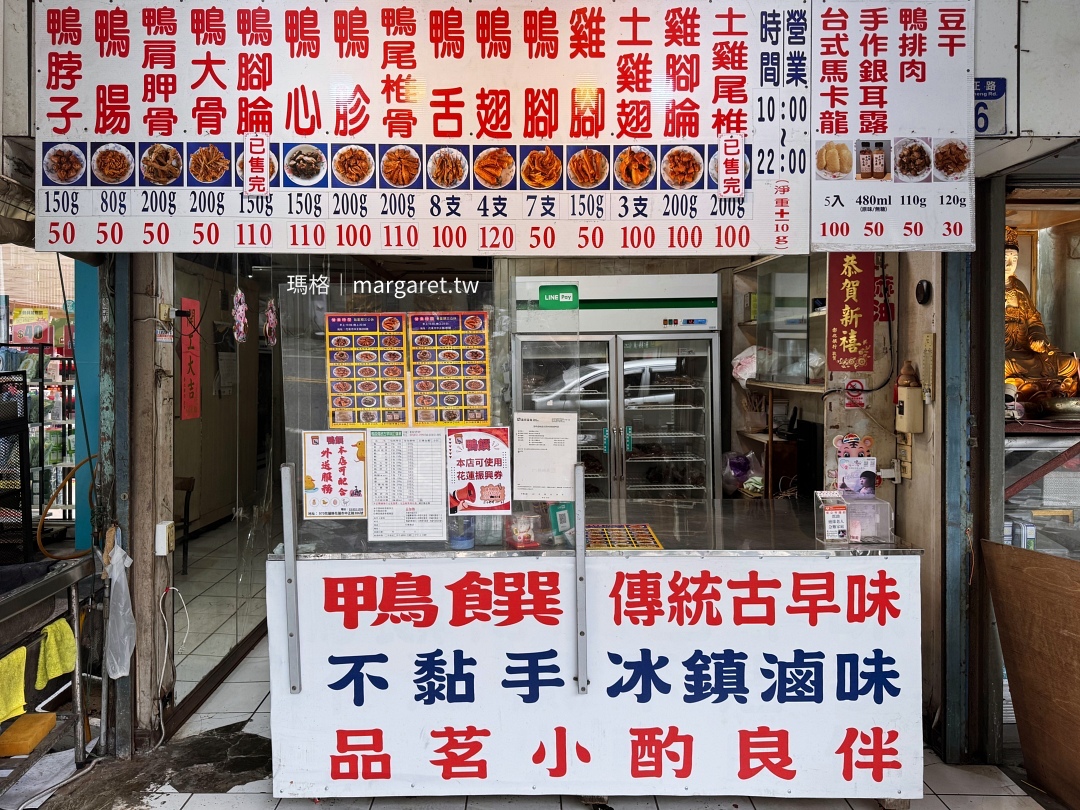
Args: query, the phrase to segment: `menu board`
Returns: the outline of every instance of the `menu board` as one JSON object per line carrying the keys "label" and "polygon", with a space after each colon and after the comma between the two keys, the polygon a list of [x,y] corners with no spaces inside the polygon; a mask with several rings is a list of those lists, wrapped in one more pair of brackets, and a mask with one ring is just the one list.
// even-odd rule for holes
{"label": "menu board", "polygon": [[448,509],[450,514],[511,514],[511,472],[509,427],[487,427],[483,428],[447,428]]}
{"label": "menu board", "polygon": [[975,0],[843,0],[813,0],[814,22],[811,83],[815,87],[812,121],[814,167],[811,239],[813,251],[866,250],[974,250],[974,104]]}
{"label": "menu board", "polygon": [[518,412],[514,416],[514,475],[513,488],[515,500],[561,502],[575,500],[574,466],[577,461],[577,439],[578,421],[576,413]]}
{"label": "menu board", "polygon": [[724,2],[639,0],[633,4],[473,0],[468,3],[222,0],[40,0],[35,3],[37,244],[48,249],[129,252],[258,252],[570,256],[806,253],[809,221],[809,109],[814,83],[807,75],[812,28],[807,0],[731,0]]}
{"label": "menu board", "polygon": [[370,518],[368,536],[370,542],[391,541],[446,541],[446,519],[445,432],[441,429],[369,430],[369,498]]}
{"label": "menu board", "polygon": [[488,425],[491,418],[488,313],[483,311],[465,312],[414,313],[408,315],[412,387],[410,408],[412,424],[419,426]]}
{"label": "menu board", "polygon": [[304,519],[366,518],[366,430],[350,430],[346,431],[304,431],[303,436],[303,465]]}
{"label": "menu board", "polygon": [[406,422],[405,397],[406,376],[405,313],[381,313],[377,314],[327,314],[326,319],[326,348],[330,427],[341,428],[357,426],[390,425],[404,426]]}

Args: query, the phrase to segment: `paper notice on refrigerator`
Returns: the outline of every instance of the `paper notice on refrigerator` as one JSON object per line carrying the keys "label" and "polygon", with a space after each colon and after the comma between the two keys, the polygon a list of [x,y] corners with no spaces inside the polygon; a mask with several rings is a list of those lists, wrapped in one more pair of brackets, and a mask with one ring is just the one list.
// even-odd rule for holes
{"label": "paper notice on refrigerator", "polygon": [[368,472],[369,541],[446,541],[446,445],[445,430],[440,428],[418,428],[414,429],[388,430],[371,429],[368,434]]}
{"label": "paper notice on refrigerator", "polygon": [[562,414],[541,412],[520,412],[515,415],[513,448],[514,464],[513,492],[515,500],[550,501],[574,501],[574,466],[577,460],[577,413]]}

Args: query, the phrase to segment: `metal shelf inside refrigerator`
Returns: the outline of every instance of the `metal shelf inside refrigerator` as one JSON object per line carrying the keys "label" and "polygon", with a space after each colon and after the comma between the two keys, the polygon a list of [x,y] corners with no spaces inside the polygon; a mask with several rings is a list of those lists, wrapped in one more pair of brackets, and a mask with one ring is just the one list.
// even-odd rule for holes
{"label": "metal shelf inside refrigerator", "polygon": [[647,433],[634,431],[633,436],[634,441],[649,439],[676,438],[691,439],[704,439],[705,435],[701,433],[676,431],[666,432],[651,432]]}
{"label": "metal shelf inside refrigerator", "polygon": [[704,412],[706,407],[702,405],[672,404],[658,404],[656,405],[626,405],[624,410],[646,411],[690,410]]}
{"label": "metal shelf inside refrigerator", "polygon": [[607,421],[606,419],[579,417],[579,424],[601,424],[606,425]]}
{"label": "metal shelf inside refrigerator", "polygon": [[700,491],[706,488],[700,485],[682,484],[661,484],[639,483],[631,481],[627,481],[627,491]]}
{"label": "metal shelf inside refrigerator", "polygon": [[627,456],[626,462],[696,462],[702,463],[707,462],[705,458],[691,454],[672,454],[674,455],[656,456]]}
{"label": "metal shelf inside refrigerator", "polygon": [[699,386],[680,384],[672,384],[654,383],[649,386],[625,386],[625,391],[650,390],[654,390],[658,388],[668,391],[697,391],[704,392],[704,388]]}
{"label": "metal shelf inside refrigerator", "polygon": [[585,479],[607,479],[608,475],[605,473],[585,473],[584,476]]}
{"label": "metal shelf inside refrigerator", "polygon": [[603,448],[601,446],[580,444],[579,443],[578,448],[579,451],[588,451],[603,452]]}

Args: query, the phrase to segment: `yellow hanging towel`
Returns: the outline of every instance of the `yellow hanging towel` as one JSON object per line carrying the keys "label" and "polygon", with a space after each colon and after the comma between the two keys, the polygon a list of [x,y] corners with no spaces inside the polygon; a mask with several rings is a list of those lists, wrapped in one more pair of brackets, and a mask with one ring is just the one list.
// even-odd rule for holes
{"label": "yellow hanging towel", "polygon": [[24,684],[25,680],[26,648],[20,647],[0,661],[0,723],[24,713],[25,701],[25,693]]}
{"label": "yellow hanging towel", "polygon": [[41,644],[38,661],[35,688],[41,690],[54,678],[73,671],[75,664],[75,639],[71,627],[66,618],[60,618],[43,629],[44,637]]}

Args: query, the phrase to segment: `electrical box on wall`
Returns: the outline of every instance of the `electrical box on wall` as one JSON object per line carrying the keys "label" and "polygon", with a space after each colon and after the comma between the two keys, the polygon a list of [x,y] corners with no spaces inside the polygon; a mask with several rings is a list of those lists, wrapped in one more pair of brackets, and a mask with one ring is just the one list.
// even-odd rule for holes
{"label": "electrical box on wall", "polygon": [[924,429],[924,415],[923,392],[920,387],[899,387],[897,391],[897,395],[895,428],[898,433],[922,433]]}
{"label": "electrical box on wall", "polygon": [[155,555],[160,556],[166,556],[175,550],[175,526],[173,521],[162,521],[157,524],[155,530]]}

